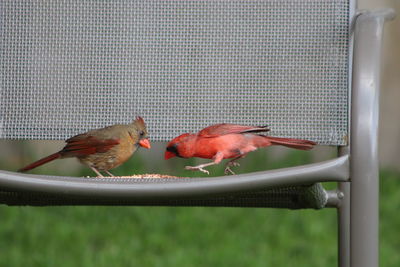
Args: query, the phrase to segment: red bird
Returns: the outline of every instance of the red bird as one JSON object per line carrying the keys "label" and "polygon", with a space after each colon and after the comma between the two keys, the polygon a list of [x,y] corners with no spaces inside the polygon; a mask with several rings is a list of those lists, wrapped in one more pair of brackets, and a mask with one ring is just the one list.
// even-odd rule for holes
{"label": "red bird", "polygon": [[150,148],[151,146],[147,136],[148,135],[145,123],[141,117],[137,117],[131,124],[121,124],[110,126],[104,128],[93,130],[80,134],[68,139],[64,148],[57,152],[39,160],[19,170],[21,172],[27,171],[42,165],[53,160],[61,158],[76,157],[79,161],[92,169],[99,177],[103,177],[100,171],[105,171],[108,175],[113,176],[109,171],[127,161],[139,146],[146,148]]}
{"label": "red bird", "polygon": [[229,173],[234,174],[230,167],[240,165],[235,161],[245,156],[248,153],[256,150],[261,147],[266,147],[272,145],[281,145],[292,148],[304,150],[309,150],[313,148],[316,143],[307,140],[273,137],[259,134],[270,130],[265,126],[247,126],[224,123],[213,125],[203,129],[196,134],[186,133],[175,138],[168,143],[165,154],[165,159],[169,159],[176,156],[184,158],[198,157],[203,158],[212,159],[212,162],[195,166],[186,166],[185,169],[190,170],[198,170],[208,174],[210,173],[203,168],[208,166],[218,164],[224,159],[232,159],[226,165],[225,174]]}

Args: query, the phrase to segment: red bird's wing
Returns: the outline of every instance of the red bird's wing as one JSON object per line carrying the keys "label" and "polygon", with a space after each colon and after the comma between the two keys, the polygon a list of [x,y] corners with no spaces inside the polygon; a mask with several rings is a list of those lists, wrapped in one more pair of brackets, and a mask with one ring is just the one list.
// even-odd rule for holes
{"label": "red bird's wing", "polygon": [[82,134],[73,137],[67,140],[66,139],[67,144],[62,150],[61,152],[63,155],[74,156],[78,157],[98,153],[102,153],[106,152],[116,145],[117,145],[121,142],[117,139],[108,139],[100,140],[94,136]]}
{"label": "red bird's wing", "polygon": [[214,137],[223,135],[232,134],[250,133],[265,132],[269,131],[269,129],[265,126],[248,126],[223,123],[225,124],[216,124],[203,129],[198,134],[198,136],[205,137]]}

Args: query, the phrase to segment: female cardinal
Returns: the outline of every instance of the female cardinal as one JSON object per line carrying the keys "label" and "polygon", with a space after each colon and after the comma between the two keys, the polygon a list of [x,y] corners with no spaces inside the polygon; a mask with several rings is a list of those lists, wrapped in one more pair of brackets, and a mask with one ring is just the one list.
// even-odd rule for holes
{"label": "female cardinal", "polygon": [[90,167],[99,177],[103,177],[100,171],[105,171],[108,175],[113,176],[108,170],[112,169],[120,165],[129,159],[139,146],[149,149],[151,147],[146,135],[148,135],[145,123],[141,117],[137,117],[132,123],[124,125],[120,124],[89,131],[85,133],[77,135],[68,139],[64,148],[57,152],[35,162],[19,170],[21,172],[27,171],[59,158],[63,158],[74,157],[78,158],[80,162]]}
{"label": "female cardinal", "polygon": [[165,159],[169,159],[176,156],[184,158],[198,157],[203,158],[212,159],[212,162],[195,166],[186,166],[185,169],[192,170],[198,170],[208,174],[210,173],[204,167],[220,163],[223,159],[234,158],[226,164],[225,173],[235,174],[229,167],[240,165],[235,161],[243,157],[248,153],[262,147],[266,147],[272,145],[281,145],[292,148],[304,150],[312,149],[316,143],[307,140],[273,137],[259,134],[270,130],[265,126],[247,126],[224,123],[213,125],[203,129],[196,134],[186,133],[175,138],[168,143],[165,154]]}

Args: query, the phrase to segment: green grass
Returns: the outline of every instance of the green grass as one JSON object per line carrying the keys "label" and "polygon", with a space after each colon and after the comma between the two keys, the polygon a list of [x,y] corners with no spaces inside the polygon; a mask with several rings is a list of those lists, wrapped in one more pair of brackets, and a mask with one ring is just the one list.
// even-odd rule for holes
{"label": "green grass", "polygon": [[[0,209],[0,266],[144,266],[321,266],[337,266],[336,215],[335,209],[294,211],[271,209],[241,208],[181,208],[159,207],[9,207],[2,205]],[[381,266],[400,266],[400,257],[398,251],[400,247],[400,217],[398,210],[400,206],[400,173],[382,170],[381,180],[380,223],[381,242],[380,246]],[[259,162],[267,162],[270,168],[306,163],[309,159],[305,154],[296,152],[279,160],[273,160],[261,153],[241,163],[240,172],[261,168]],[[144,173],[147,167],[145,161],[139,157],[134,157],[132,164],[142,167],[137,171]],[[116,170],[117,174],[124,173],[124,167]],[[221,173],[222,167],[215,167],[214,171]],[[78,174],[92,174],[84,169]],[[180,164],[190,164],[195,162],[185,161]],[[179,164],[179,161],[172,161],[172,165]],[[168,173],[173,170],[167,168]]]}
{"label": "green grass", "polygon": [[1,225],[0,266],[178,266],[335,266],[336,245],[334,239],[336,235],[334,212],[326,210],[321,212],[309,211],[299,211],[293,212],[278,210],[218,208],[157,208],[113,207],[83,207],[41,208],[21,207],[11,208],[1,207],[2,221]]}

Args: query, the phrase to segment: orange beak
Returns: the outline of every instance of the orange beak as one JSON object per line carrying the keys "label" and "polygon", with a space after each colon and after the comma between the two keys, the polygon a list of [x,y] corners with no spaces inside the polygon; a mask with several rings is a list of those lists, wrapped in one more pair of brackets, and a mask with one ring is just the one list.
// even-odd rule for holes
{"label": "orange beak", "polygon": [[176,154],[173,153],[169,151],[165,151],[164,157],[166,161],[167,160],[171,158],[176,157]]}
{"label": "orange beak", "polygon": [[148,139],[143,139],[139,141],[139,145],[142,147],[147,148],[145,149],[150,149],[151,147],[150,143]]}

